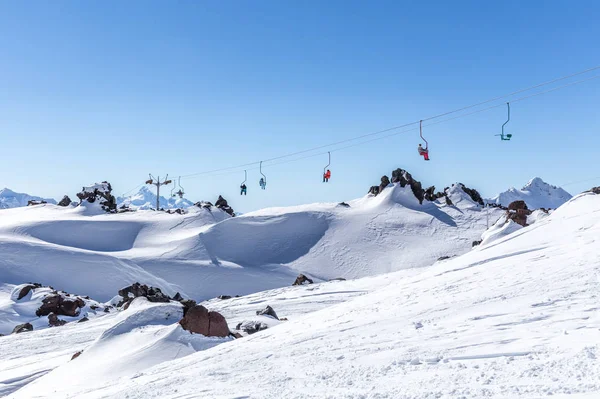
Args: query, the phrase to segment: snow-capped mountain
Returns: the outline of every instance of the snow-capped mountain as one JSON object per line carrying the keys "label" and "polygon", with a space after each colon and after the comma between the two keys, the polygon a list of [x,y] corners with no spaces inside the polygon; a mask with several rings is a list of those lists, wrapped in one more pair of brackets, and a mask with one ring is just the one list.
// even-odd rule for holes
{"label": "snow-capped mountain", "polygon": [[518,200],[524,200],[529,209],[537,209],[541,208],[552,209],[556,209],[572,198],[572,195],[567,192],[563,189],[544,182],[540,177],[536,177],[531,180],[521,189],[511,188],[503,192],[492,198],[487,200],[488,203],[498,204],[506,207],[512,202]]}
{"label": "snow-capped mountain", "polygon": [[[156,208],[156,192],[151,188],[144,186],[134,195],[126,197],[118,197],[117,202],[118,206],[127,205],[132,209],[143,210],[153,209]],[[178,196],[166,198],[161,195],[159,199],[160,208],[168,209],[179,208],[187,208],[194,205],[194,203],[185,198],[179,198]]]}
{"label": "snow-capped mountain", "polygon": [[35,200],[36,201],[44,201],[52,204],[56,204],[56,200],[49,198],[45,198],[34,196],[24,193],[18,193],[11,190],[7,188],[3,188],[5,189],[0,190],[0,209],[4,209],[22,207],[27,206],[29,201]]}

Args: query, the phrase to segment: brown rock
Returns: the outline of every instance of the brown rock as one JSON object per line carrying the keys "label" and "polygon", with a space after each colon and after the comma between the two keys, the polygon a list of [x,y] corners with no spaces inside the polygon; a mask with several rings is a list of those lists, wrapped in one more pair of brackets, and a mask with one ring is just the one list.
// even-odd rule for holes
{"label": "brown rock", "polygon": [[33,331],[33,326],[29,323],[26,323],[18,325],[13,329],[12,333],[14,334],[17,334],[30,331]]}
{"label": "brown rock", "polygon": [[180,325],[186,330],[192,333],[196,333],[211,337],[226,337],[230,335],[230,332],[225,318],[217,312],[210,312],[204,307],[200,305],[196,305],[189,309],[188,309],[183,319],[180,320]]}
{"label": "brown rock", "polygon": [[28,295],[30,291],[36,288],[34,285],[28,285],[24,287],[23,287],[19,293],[17,300],[21,300],[23,298],[27,295]]}
{"label": "brown rock", "polygon": [[299,274],[294,283],[293,282],[293,286],[297,285],[312,284],[313,284],[313,280],[309,278],[302,274]]}
{"label": "brown rock", "polygon": [[65,325],[67,322],[63,320],[60,320],[56,314],[52,313],[51,312],[48,316],[48,321],[49,321],[48,325],[51,327],[57,327]]}
{"label": "brown rock", "polygon": [[81,355],[83,351],[79,351],[77,352],[72,356],[71,360],[73,360],[80,356]]}

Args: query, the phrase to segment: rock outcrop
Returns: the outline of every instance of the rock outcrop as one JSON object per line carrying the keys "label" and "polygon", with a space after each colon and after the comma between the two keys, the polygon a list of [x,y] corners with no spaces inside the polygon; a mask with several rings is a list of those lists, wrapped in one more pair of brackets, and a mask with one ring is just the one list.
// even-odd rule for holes
{"label": "rock outcrop", "polygon": [[600,194],[600,186],[596,187],[594,187],[587,191],[585,192],[590,192],[596,194]]}
{"label": "rock outcrop", "polygon": [[170,297],[162,292],[160,288],[147,286],[147,285],[137,282],[129,286],[121,289],[117,292],[123,299],[119,302],[117,306],[119,307],[123,306],[125,310],[133,300],[138,297],[144,297],[150,302],[162,302],[166,303],[171,301]]}
{"label": "rock outcrop", "polygon": [[183,328],[191,333],[201,334],[208,337],[226,337],[230,335],[230,332],[225,318],[219,312],[210,311],[201,305],[196,305],[188,310],[179,323]]}
{"label": "rock outcrop", "polygon": [[225,199],[221,196],[219,196],[219,197],[215,204],[216,207],[224,211],[233,217],[235,214],[234,210],[230,207]]}
{"label": "rock outcrop", "polygon": [[76,194],[80,201],[80,205],[84,201],[91,203],[98,202],[104,211],[111,213],[117,213],[117,203],[116,199],[112,194],[112,186],[106,181],[87,187],[83,187],[81,192]]}
{"label": "rock outcrop", "polygon": [[56,314],[52,313],[51,312],[48,316],[48,325],[51,327],[56,327],[65,325],[67,322],[68,321],[60,320]]}
{"label": "rock outcrop", "polygon": [[264,315],[272,317],[278,320],[279,320],[279,318],[274,310],[271,306],[267,305],[265,308],[259,311],[256,311],[256,315]]}
{"label": "rock outcrop", "polygon": [[527,216],[531,215],[532,211],[528,209],[527,205],[526,205],[525,201],[521,200],[511,202],[508,207],[506,216],[508,220],[512,220],[520,225],[524,227],[528,225],[527,222]]}
{"label": "rock outcrop", "polygon": [[55,294],[46,296],[43,300],[40,308],[36,310],[36,316],[47,316],[52,313],[59,315],[74,317],[78,316],[81,308],[85,307],[85,302],[83,299],[76,297],[72,299],[68,299],[62,295],[57,293]]}
{"label": "rock outcrop", "polygon": [[264,323],[255,321],[247,321],[239,323],[236,327],[236,330],[240,330],[250,335],[263,330],[268,329],[268,325]]}
{"label": "rock outcrop", "polygon": [[313,284],[313,280],[309,278],[302,274],[299,274],[294,283],[293,282],[293,286],[300,285],[309,284]]}
{"label": "rock outcrop", "polygon": [[32,206],[44,204],[47,204],[47,201],[43,200],[28,200],[27,206]]}
{"label": "rock outcrop", "polygon": [[26,323],[18,325],[13,329],[12,333],[14,334],[17,334],[25,332],[33,331],[33,326],[29,323]]}
{"label": "rock outcrop", "polygon": [[65,195],[62,199],[58,204],[58,206],[65,207],[71,205],[72,201],[69,196]]}
{"label": "rock outcrop", "polygon": [[463,191],[469,195],[474,202],[476,202],[482,206],[484,206],[484,202],[483,199],[477,190],[466,187],[463,183],[459,183],[460,186]]}

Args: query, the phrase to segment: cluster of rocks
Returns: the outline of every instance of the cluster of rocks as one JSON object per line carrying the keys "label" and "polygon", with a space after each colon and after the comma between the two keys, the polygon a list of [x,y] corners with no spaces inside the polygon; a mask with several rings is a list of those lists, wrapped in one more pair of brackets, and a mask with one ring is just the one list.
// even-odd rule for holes
{"label": "cluster of rocks", "polygon": [[[34,314],[39,317],[48,316],[48,327],[56,327],[66,325],[68,321],[60,319],[59,316],[76,318],[82,315],[84,309],[87,305],[92,311],[103,307],[105,312],[109,312],[111,307],[102,306],[97,302],[92,300],[87,296],[84,297],[56,290],[52,287],[43,285],[39,283],[28,283],[17,288],[18,291],[13,298],[18,302],[26,300],[30,300],[35,290],[42,290],[43,299],[39,307]],[[13,333],[20,333],[34,330],[32,323],[25,323],[16,326],[13,330]],[[88,319],[84,313],[82,317],[76,322],[86,322]]]}
{"label": "cluster of rocks", "polygon": [[235,212],[231,206],[229,206],[227,200],[225,200],[220,194],[219,197],[214,205],[210,202],[206,201],[201,201],[194,204],[197,207],[205,209],[211,210],[212,206],[222,210],[228,214],[233,217],[235,216]]}
{"label": "cluster of rocks", "polygon": [[292,285],[294,286],[301,285],[309,284],[313,284],[313,280],[309,278],[303,274],[299,274],[298,276]]}
{"label": "cluster of rocks", "polygon": [[110,213],[117,213],[117,203],[116,199],[112,194],[112,185],[106,181],[101,182],[88,187],[83,187],[81,192],[76,194],[80,201],[80,205],[84,201],[91,203],[98,202],[103,210]]}
{"label": "cluster of rocks", "polygon": [[242,321],[236,325],[236,330],[241,331],[249,335],[250,335],[268,328],[270,324],[277,324],[281,321],[287,321],[287,318],[280,319],[273,308],[271,306],[267,305],[264,309],[256,311],[257,319],[251,320]]}
{"label": "cluster of rocks", "polygon": [[48,202],[44,200],[28,200],[28,202],[27,206],[33,206],[38,205],[45,204]]}
{"label": "cluster of rocks", "polygon": [[524,200],[517,200],[509,204],[506,215],[506,221],[511,220],[524,227],[528,225],[527,222],[527,218],[533,211],[529,210]]}
{"label": "cluster of rocks", "polygon": [[137,282],[129,286],[121,289],[118,292],[122,299],[117,306],[124,310],[128,309],[129,305],[137,298],[142,297],[146,298],[149,302],[158,302],[167,303],[172,301],[180,303],[183,307],[183,318],[178,322],[182,327],[191,333],[201,334],[210,337],[226,337],[232,335],[224,317],[219,312],[210,311],[203,306],[197,304],[193,299],[184,299],[180,293],[176,293],[173,297],[171,297],[162,292],[160,288],[150,286]]}
{"label": "cluster of rocks", "polygon": [[600,196],[600,186],[596,187],[594,187],[587,191],[586,192],[594,193],[595,194],[599,194]]}
{"label": "cluster of rocks", "polygon": [[68,195],[66,195],[60,200],[57,205],[59,206],[66,207],[71,205],[72,203],[72,201]]}
{"label": "cluster of rocks", "polygon": [[[392,177],[391,182],[387,175],[382,176],[380,184],[377,186],[371,186],[368,192],[370,194],[376,196],[392,183],[397,183],[402,187],[410,186],[411,190],[421,205],[424,200],[430,201],[434,201],[443,197],[447,205],[454,205],[448,195],[448,191],[451,187],[445,187],[443,191],[439,192],[435,192],[435,186],[431,186],[426,189],[423,189],[422,183],[413,178],[413,176],[406,170],[399,168],[392,172]],[[473,201],[483,206],[484,202],[482,196],[474,189],[467,188],[463,183],[458,183],[463,191],[470,196]]]}

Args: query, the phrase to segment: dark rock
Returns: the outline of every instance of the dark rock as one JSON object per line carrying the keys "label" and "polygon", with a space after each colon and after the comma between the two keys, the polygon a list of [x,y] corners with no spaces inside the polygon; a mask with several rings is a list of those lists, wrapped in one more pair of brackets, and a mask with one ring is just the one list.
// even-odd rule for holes
{"label": "dark rock", "polygon": [[508,207],[508,210],[528,210],[528,208],[524,200],[518,200],[510,203]]}
{"label": "dark rock", "polygon": [[166,210],[166,213],[171,214],[177,214],[181,215],[186,214],[186,211],[184,209],[180,208],[175,208],[177,209],[170,209]]}
{"label": "dark rock", "polygon": [[180,301],[184,300],[184,299],[178,291],[173,297],[172,299],[176,301]]}
{"label": "dark rock", "polygon": [[483,199],[477,190],[468,188],[464,184],[460,183],[459,184],[460,186],[463,191],[469,195],[474,202],[476,202],[482,206],[484,206],[484,202]]}
{"label": "dark rock", "polygon": [[368,192],[368,194],[370,194],[376,196],[379,194],[379,186],[371,186]]}
{"label": "dark rock", "polygon": [[344,278],[335,278],[328,280],[329,281],[346,281],[346,279]]}
{"label": "dark rock", "polygon": [[18,325],[13,329],[12,333],[14,334],[17,334],[30,331],[33,331],[33,326],[29,323],[26,323]]}
{"label": "dark rock", "polygon": [[180,302],[183,306],[183,312],[184,318],[186,315],[188,310],[196,306],[196,304],[197,304],[195,300],[188,299],[180,301]]}
{"label": "dark rock", "polygon": [[83,351],[79,351],[77,352],[72,356],[71,360],[73,360],[80,356],[81,355]]}
{"label": "dark rock", "polygon": [[65,325],[67,322],[63,320],[60,320],[56,314],[52,313],[51,312],[48,316],[48,321],[49,321],[48,325],[51,327],[56,327]]}
{"label": "dark rock", "polygon": [[429,201],[435,201],[437,198],[435,191],[435,186],[431,186],[425,190],[424,193],[424,199],[428,200]]}
{"label": "dark rock", "polygon": [[420,182],[414,179],[410,173],[400,168],[398,168],[392,172],[392,183],[399,183],[400,187],[404,187],[409,184],[412,192],[419,201],[421,205],[424,199],[424,191]]}
{"label": "dark rock", "polygon": [[480,245],[482,242],[482,240],[477,240],[479,241],[473,241],[472,243],[472,247],[474,247]]}
{"label": "dark rock", "polygon": [[446,260],[451,258],[451,256],[441,256],[443,257],[439,257],[437,260],[437,261],[441,261]]}
{"label": "dark rock", "polygon": [[216,298],[223,300],[231,299],[232,297],[233,296],[225,295],[221,295]]}
{"label": "dark rock", "polygon": [[217,312],[210,312],[204,307],[200,305],[196,305],[187,311],[184,317],[180,320],[179,324],[186,330],[192,333],[196,333],[211,337],[227,337],[230,333],[227,323],[224,317]]}
{"label": "dark rock", "polygon": [[278,320],[280,320],[279,319],[276,313],[272,307],[270,306],[266,306],[265,308],[259,311],[256,311],[256,315],[264,315],[272,317]]}
{"label": "dark rock", "polygon": [[[131,298],[127,300],[121,305],[123,310],[127,310],[135,298]],[[106,313],[106,308],[105,311]]]}
{"label": "dark rock", "polygon": [[77,323],[81,323],[89,321],[88,317],[83,317],[83,318],[77,321]]}
{"label": "dark rock", "polygon": [[57,294],[55,295],[49,295],[43,299],[42,304],[40,308],[36,310],[36,314],[39,318],[39,316],[46,316],[52,313],[60,313],[60,308],[62,301],[62,297]]}
{"label": "dark rock", "polygon": [[58,206],[66,207],[70,205],[72,202],[69,196],[65,195],[62,199],[58,204]]}
{"label": "dark rock", "polygon": [[235,332],[232,332],[231,335],[232,336],[237,339],[242,338],[244,337],[239,333]]}
{"label": "dark rock", "polygon": [[299,274],[294,283],[293,282],[293,286],[297,285],[312,284],[313,284],[313,280],[309,278],[302,274]]}
{"label": "dark rock", "polygon": [[20,300],[29,294],[33,289],[38,288],[35,286],[30,284],[22,288],[18,295],[17,300]]}
{"label": "dark rock", "polygon": [[154,287],[150,287],[137,282],[129,286],[121,289],[117,292],[124,300],[118,305],[121,306],[130,298],[145,297],[151,302],[168,302],[172,299],[162,292],[160,288]]}
{"label": "dark rock", "polygon": [[90,309],[95,311],[95,310],[99,309],[99,306],[95,305],[91,305],[90,308]]}
{"label": "dark rock", "polygon": [[380,193],[390,184],[390,180],[388,176],[385,175],[381,177],[381,182],[379,186],[379,193]]}
{"label": "dark rock", "polygon": [[244,322],[240,323],[236,326],[236,330],[241,330],[250,335],[268,328],[268,325],[264,323],[260,322],[256,322],[252,321],[253,322]]}
{"label": "dark rock", "polygon": [[348,208],[351,206],[345,202],[341,202],[337,205],[340,207],[343,207]]}
{"label": "dark rock", "polygon": [[454,205],[451,200],[446,194],[445,197],[445,201],[448,206],[452,206]]}
{"label": "dark rock", "polygon": [[216,200],[215,207],[216,207],[224,211],[230,215],[235,216],[234,210],[230,207],[225,199],[221,196],[220,195],[217,201]]}
{"label": "dark rock", "polygon": [[594,187],[587,191],[585,192],[588,192],[596,194],[600,194],[600,186],[596,187]]}
{"label": "dark rock", "polygon": [[77,193],[80,203],[84,201],[91,203],[98,201],[104,211],[111,213],[116,213],[117,207],[116,198],[111,194],[112,190],[111,184],[104,180],[103,182],[89,187],[83,187],[81,192]]}
{"label": "dark rock", "polygon": [[44,200],[29,200],[27,206],[32,206],[44,204],[48,203]]}
{"label": "dark rock", "polygon": [[525,228],[527,225],[527,216],[533,213],[528,208],[524,200],[518,200],[510,203],[507,210],[507,220],[512,220]]}

